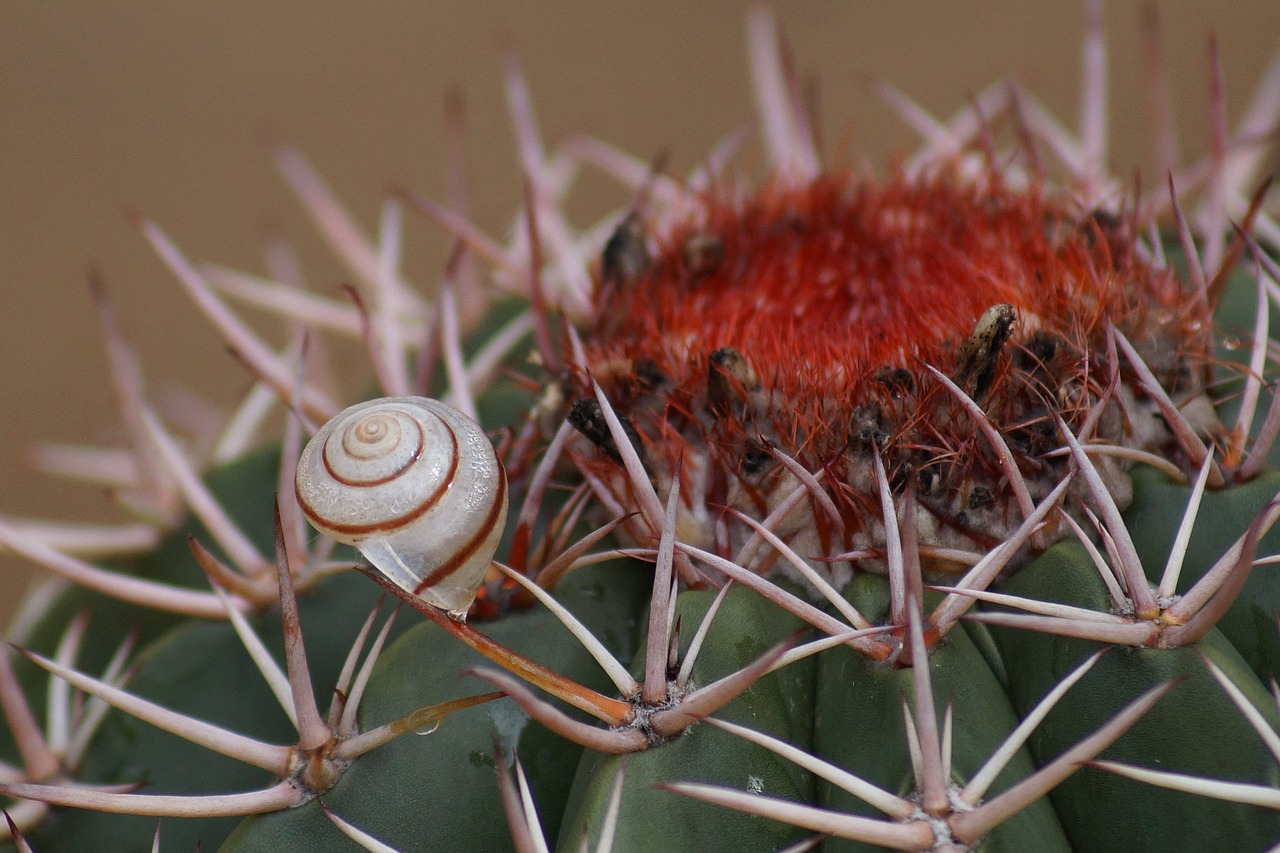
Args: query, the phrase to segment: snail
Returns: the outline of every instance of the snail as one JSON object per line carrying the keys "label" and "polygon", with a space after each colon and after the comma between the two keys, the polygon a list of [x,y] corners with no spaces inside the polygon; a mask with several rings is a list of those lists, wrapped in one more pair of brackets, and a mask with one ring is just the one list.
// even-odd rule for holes
{"label": "snail", "polygon": [[354,546],[383,575],[402,588],[462,620],[472,604],[502,535],[507,513],[506,475],[484,431],[466,415],[436,400],[417,396],[376,399],[349,407],[322,426],[301,453],[294,487],[302,510],[314,528],[340,542]]}

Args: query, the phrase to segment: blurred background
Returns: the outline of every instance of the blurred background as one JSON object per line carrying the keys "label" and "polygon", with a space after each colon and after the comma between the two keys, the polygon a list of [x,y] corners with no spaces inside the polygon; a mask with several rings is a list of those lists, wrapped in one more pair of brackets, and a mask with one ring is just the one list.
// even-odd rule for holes
{"label": "blurred background", "polygon": [[[669,172],[683,174],[726,134],[754,116],[745,49],[743,2],[611,4],[545,0],[536,3],[295,0],[196,2],[65,0],[53,5],[29,0],[0,6],[0,488],[0,514],[107,520],[122,518],[101,492],[29,474],[26,453],[34,441],[109,442],[118,432],[86,281],[89,268],[100,270],[126,332],[140,354],[152,393],[185,388],[217,407],[229,408],[250,383],[125,218],[138,209],[161,224],[191,257],[261,273],[263,236],[283,231],[298,246],[311,285],[330,294],[347,279],[310,228],[270,161],[270,144],[278,139],[297,145],[371,233],[385,188],[398,184],[444,199],[444,101],[450,90],[464,94],[473,217],[490,233],[499,233],[523,192],[503,95],[502,70],[507,49],[517,50],[531,87],[542,132],[549,145],[577,131],[599,136],[647,160],[667,152]],[[870,92],[869,81],[889,80],[938,116],[946,116],[989,82],[1016,76],[1071,127],[1077,117],[1083,4],[1010,0],[833,2],[778,3],[776,11],[803,75],[817,83],[823,151],[852,150],[881,170],[916,140]],[[1184,160],[1208,148],[1208,36],[1219,42],[1230,122],[1237,120],[1280,40],[1275,0],[1113,2],[1104,7],[1110,55],[1111,166],[1117,174],[1143,173],[1145,187],[1156,181],[1142,72],[1144,9],[1157,7]],[[428,286],[437,281],[448,242],[439,229],[409,215],[405,264],[408,280]],[[582,225],[628,200],[620,188],[601,178],[586,181],[573,204]],[[33,573],[29,567],[0,552],[0,625],[7,620]]]}

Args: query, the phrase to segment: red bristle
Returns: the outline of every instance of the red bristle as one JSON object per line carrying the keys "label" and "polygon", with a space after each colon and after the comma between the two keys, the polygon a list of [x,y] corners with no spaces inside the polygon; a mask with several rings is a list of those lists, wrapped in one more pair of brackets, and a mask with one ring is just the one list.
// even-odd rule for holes
{"label": "red bristle", "polygon": [[[779,440],[799,452],[799,443],[821,439],[824,429],[841,434],[845,426],[827,421],[846,413],[838,401],[864,398],[871,374],[880,368],[932,365],[951,370],[959,347],[987,307],[1006,302],[1017,311],[1020,340],[1038,328],[1087,350],[1105,318],[1122,327],[1130,317],[1169,316],[1185,324],[1190,319],[1183,290],[1166,273],[1146,268],[1106,220],[1065,211],[1035,191],[1011,191],[993,177],[982,188],[945,175],[922,181],[892,180],[878,185],[850,178],[824,177],[801,189],[767,188],[742,206],[710,200],[704,220],[659,236],[664,249],[643,276],[614,290],[607,304],[598,305],[599,319],[588,349],[590,361],[615,366],[609,386],[627,399],[637,383],[617,365],[652,364],[678,389],[665,395],[669,404],[684,407],[705,393],[709,356],[720,348],[734,347],[754,368],[766,394],[777,394],[794,408],[791,423],[776,422]],[[684,245],[709,236],[721,246],[715,267],[690,270]]]}

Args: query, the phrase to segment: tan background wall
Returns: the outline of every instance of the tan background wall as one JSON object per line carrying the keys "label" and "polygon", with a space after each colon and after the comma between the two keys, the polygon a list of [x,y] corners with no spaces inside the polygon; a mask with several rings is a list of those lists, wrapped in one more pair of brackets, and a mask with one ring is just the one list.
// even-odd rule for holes
{"label": "tan background wall", "polygon": [[[504,45],[515,44],[524,60],[545,137],[552,142],[578,130],[596,134],[646,158],[667,150],[674,173],[686,171],[725,133],[753,115],[746,70],[742,2],[610,4],[544,0],[536,3],[291,0],[205,2],[64,0],[58,3],[10,2],[0,7],[0,454],[0,512],[90,519],[112,516],[101,494],[32,477],[24,472],[24,448],[36,437],[89,442],[112,436],[114,420],[85,283],[88,266],[100,267],[129,334],[141,352],[152,388],[178,384],[226,406],[248,382],[123,217],[131,207],[155,217],[192,256],[261,271],[259,241],[266,223],[280,224],[303,247],[310,280],[328,290],[345,280],[311,234],[271,167],[264,140],[280,137],[299,146],[371,229],[382,189],[397,182],[442,198],[442,101],[450,86],[466,92],[476,218],[495,232],[522,191],[503,101],[501,73]],[[1082,13],[1077,4],[1002,0],[935,2],[863,1],[777,4],[800,67],[819,81],[823,137],[827,151],[847,134],[875,165],[912,144],[911,134],[871,97],[865,82],[871,75],[891,81],[941,115],[998,76],[1017,75],[1069,122],[1076,110]],[[1274,0],[1158,2],[1185,153],[1206,149],[1207,35],[1217,33],[1233,120],[1280,39]],[[1125,175],[1151,164],[1141,73],[1140,4],[1126,1],[1106,4],[1112,68],[1113,165]],[[415,221],[409,230],[408,271],[412,280],[430,284],[438,274],[445,241],[437,230]],[[0,554],[0,620],[5,619],[29,577],[26,567]],[[624,200],[607,182],[594,181],[584,195],[583,209],[597,213]]]}

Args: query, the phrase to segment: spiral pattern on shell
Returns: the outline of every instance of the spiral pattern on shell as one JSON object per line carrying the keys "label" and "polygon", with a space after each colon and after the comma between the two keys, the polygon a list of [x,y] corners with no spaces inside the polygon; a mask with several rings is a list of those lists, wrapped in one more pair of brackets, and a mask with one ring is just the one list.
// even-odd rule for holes
{"label": "spiral pattern on shell", "polygon": [[320,428],[301,454],[295,483],[298,500],[309,521],[322,533],[357,548],[374,567],[399,586],[456,615],[466,614],[482,582],[505,526],[507,505],[506,475],[486,435],[474,421],[441,402],[419,396],[376,399],[347,408]]}

